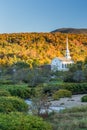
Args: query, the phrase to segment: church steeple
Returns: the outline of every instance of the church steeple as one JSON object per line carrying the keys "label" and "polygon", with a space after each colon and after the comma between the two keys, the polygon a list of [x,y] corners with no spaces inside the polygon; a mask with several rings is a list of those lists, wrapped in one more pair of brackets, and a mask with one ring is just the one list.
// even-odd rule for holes
{"label": "church steeple", "polygon": [[66,42],[66,59],[71,59],[70,52],[68,46],[68,37],[67,35]]}

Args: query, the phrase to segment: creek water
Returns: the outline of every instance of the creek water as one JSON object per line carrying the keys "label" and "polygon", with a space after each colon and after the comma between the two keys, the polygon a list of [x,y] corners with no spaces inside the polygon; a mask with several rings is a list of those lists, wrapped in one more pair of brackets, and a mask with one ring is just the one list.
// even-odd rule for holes
{"label": "creek water", "polygon": [[[48,110],[49,113],[54,111],[55,112],[60,112],[60,111],[65,109],[63,106],[59,107],[53,106],[51,105]],[[31,106],[32,105],[32,101],[28,99],[26,99],[25,102],[29,105]],[[45,109],[43,109],[42,108],[41,113],[44,113],[45,111]]]}

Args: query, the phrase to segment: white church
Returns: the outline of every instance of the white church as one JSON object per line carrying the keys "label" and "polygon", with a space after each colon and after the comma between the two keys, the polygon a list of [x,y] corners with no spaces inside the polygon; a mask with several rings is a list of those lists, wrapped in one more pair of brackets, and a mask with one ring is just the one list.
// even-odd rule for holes
{"label": "white church", "polygon": [[51,70],[54,71],[58,71],[56,70],[61,71],[68,71],[69,70],[68,66],[69,68],[69,65],[73,64],[75,62],[71,59],[70,52],[68,46],[68,38],[67,36],[66,43],[66,52],[65,57],[56,57],[52,60],[51,65]]}

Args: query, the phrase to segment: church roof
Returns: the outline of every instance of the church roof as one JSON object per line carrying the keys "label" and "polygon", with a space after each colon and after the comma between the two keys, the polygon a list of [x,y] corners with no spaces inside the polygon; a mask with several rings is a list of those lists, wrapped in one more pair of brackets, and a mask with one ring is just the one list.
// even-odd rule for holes
{"label": "church roof", "polygon": [[68,59],[65,57],[59,57],[57,58],[61,61],[69,62],[72,61],[73,63],[73,60],[69,59]]}

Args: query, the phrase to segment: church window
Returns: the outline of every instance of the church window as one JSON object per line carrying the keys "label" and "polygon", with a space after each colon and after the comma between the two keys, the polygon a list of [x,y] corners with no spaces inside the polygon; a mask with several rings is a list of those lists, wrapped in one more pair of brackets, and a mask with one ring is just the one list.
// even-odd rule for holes
{"label": "church window", "polygon": [[64,64],[62,64],[62,68],[64,68]]}
{"label": "church window", "polygon": [[67,68],[67,64],[65,64],[65,68]]}

